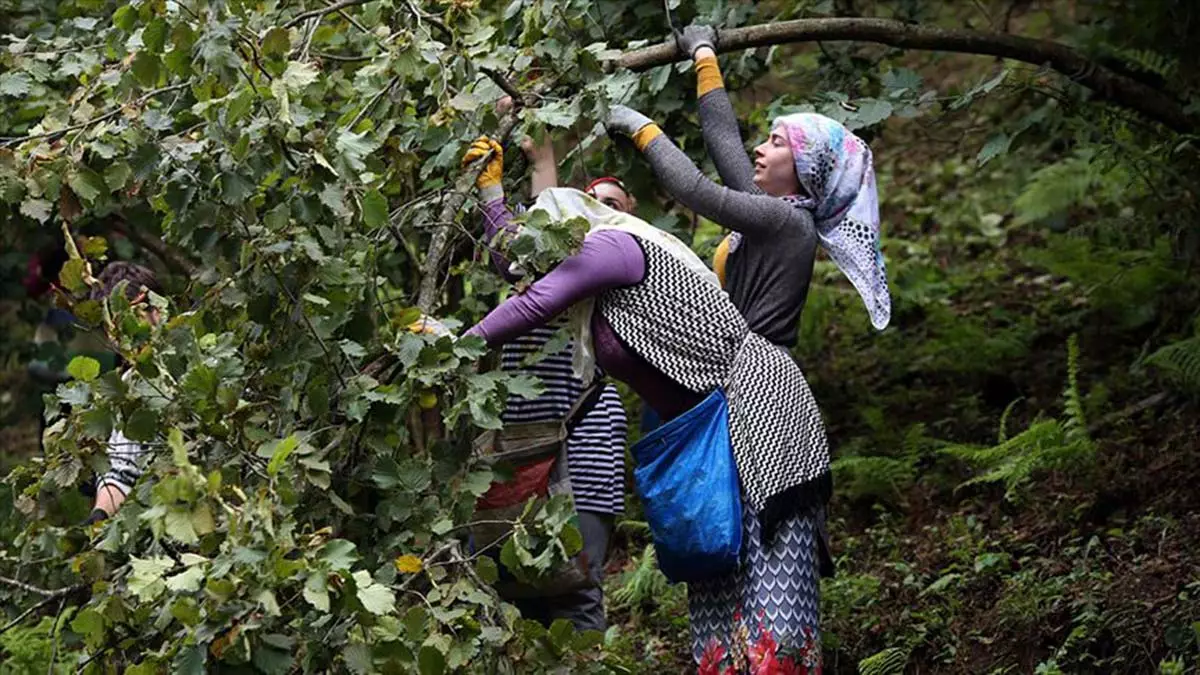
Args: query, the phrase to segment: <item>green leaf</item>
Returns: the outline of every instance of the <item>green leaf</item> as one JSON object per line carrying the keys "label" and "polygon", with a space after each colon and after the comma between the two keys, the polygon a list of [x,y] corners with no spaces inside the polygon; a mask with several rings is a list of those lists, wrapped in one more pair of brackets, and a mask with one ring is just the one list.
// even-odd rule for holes
{"label": "green leaf", "polygon": [[164,519],[164,526],[166,534],[176,540],[185,544],[196,544],[199,540],[193,525],[190,511],[184,511],[174,508],[168,511]]}
{"label": "green leaf", "polygon": [[212,513],[207,503],[201,502],[192,510],[190,516],[192,527],[196,534],[202,537],[214,531],[216,526]]}
{"label": "green leaf", "polygon": [[315,66],[307,63],[292,61],[288,65],[281,78],[287,89],[292,92],[298,92],[306,87],[316,81],[320,73]]}
{"label": "green leaf", "polygon": [[575,123],[580,115],[577,103],[573,100],[570,101],[557,101],[534,109],[533,116],[536,120],[550,127],[569,127]]}
{"label": "green leaf", "polygon": [[362,209],[364,222],[369,228],[374,229],[384,225],[388,220],[388,205],[386,200],[382,194],[377,190],[372,189],[366,192],[362,199]]}
{"label": "green leaf", "polygon": [[97,197],[108,192],[108,188],[103,178],[98,174],[87,167],[82,165],[77,167],[68,174],[67,181],[72,190],[83,200],[89,204],[94,203]]}
{"label": "green leaf", "polygon": [[131,560],[132,571],[127,581],[129,591],[141,600],[152,600],[165,590],[165,585],[162,580],[163,574],[174,566],[174,562],[170,558],[163,556],[145,559],[134,556]]}
{"label": "green leaf", "polygon": [[198,604],[192,597],[181,597],[172,604],[170,610],[172,616],[181,622],[184,626],[193,627],[200,623],[203,618]]}
{"label": "green leaf", "polygon": [[327,580],[323,572],[315,571],[309,574],[302,592],[305,600],[311,604],[317,609],[324,612],[328,612],[330,608],[330,600],[327,585]]}
{"label": "green leaf", "polygon": [[225,123],[230,126],[233,126],[243,119],[250,110],[255,99],[255,94],[251,89],[245,88],[240,91],[229,103],[226,109],[226,116]]}
{"label": "green leaf", "polygon": [[0,95],[16,98],[26,96],[31,91],[31,82],[29,78],[25,73],[13,71],[0,74]]}
{"label": "green leaf", "polygon": [[982,166],[992,159],[996,157],[1007,153],[1013,139],[1006,133],[1000,132],[992,135],[978,153],[976,160],[978,166]]}
{"label": "green leaf", "polygon": [[174,666],[173,675],[204,675],[206,671],[207,650],[202,646],[186,647],[181,650],[175,659]]}
{"label": "green leaf", "polygon": [[890,117],[893,111],[893,105],[887,101],[872,99],[860,102],[858,111],[855,116],[857,119],[857,124],[852,124],[848,125],[852,129],[864,126],[869,126],[880,123]]}
{"label": "green leaf", "polygon": [[482,102],[480,98],[471,93],[465,91],[461,91],[449,100],[449,105],[453,108],[460,111],[472,111],[478,109]]}
{"label": "green leaf", "polygon": [[494,560],[488,556],[482,556],[477,559],[475,567],[476,572],[481,579],[487,583],[495,583],[499,578],[499,570]]}
{"label": "green leaf", "polygon": [[113,427],[113,419],[112,415],[108,410],[101,408],[92,408],[87,410],[82,414],[81,419],[83,426],[84,437],[100,440],[107,440],[111,434]]}
{"label": "green leaf", "polygon": [[391,589],[381,584],[375,583],[368,572],[362,570],[352,573],[357,587],[356,596],[367,611],[377,615],[383,615],[393,611],[395,603],[395,596]]}
{"label": "green leaf", "polygon": [[77,258],[68,260],[61,269],[59,275],[59,281],[67,290],[76,293],[81,292],[87,288],[84,278],[87,266],[86,261]]}
{"label": "green leaf", "polygon": [[110,190],[118,190],[125,187],[132,175],[132,168],[125,162],[120,161],[112,163],[105,171],[104,176],[104,182]]}
{"label": "green leaf", "polygon": [[582,549],[583,542],[581,534],[578,528],[572,524],[568,524],[561,529],[560,537],[564,550],[567,556],[573,556],[579,553]]}
{"label": "green leaf", "polygon": [[446,664],[446,660],[444,654],[434,646],[430,645],[426,645],[421,648],[418,658],[418,667],[420,675],[441,675],[445,672]]}
{"label": "green leaf", "polygon": [[321,548],[320,558],[330,566],[332,570],[337,571],[348,570],[359,557],[356,551],[356,544],[344,539],[332,539]]}
{"label": "green leaf", "polygon": [[52,207],[52,203],[43,199],[38,199],[30,198],[23,201],[20,205],[19,210],[21,214],[44,223],[49,219]]}
{"label": "green leaf", "polygon": [[281,27],[274,27],[269,30],[263,38],[262,43],[262,53],[269,58],[282,59],[286,57],[290,49],[290,39],[288,30]]}
{"label": "green leaf", "polygon": [[181,431],[177,428],[171,428],[168,433],[167,439],[168,447],[172,450],[172,454],[174,465],[181,468],[190,465],[184,439]]}
{"label": "green leaf", "polygon": [[263,645],[256,645],[253,652],[252,660],[257,670],[268,675],[284,675],[290,671],[293,661],[293,657],[291,653],[285,650]]}
{"label": "green leaf", "polygon": [[157,54],[161,53],[165,44],[168,28],[166,21],[160,18],[155,18],[143,29],[142,36],[142,42],[145,49],[152,53]]}
{"label": "green leaf", "polygon": [[146,408],[139,408],[130,415],[123,428],[123,432],[130,440],[143,443],[153,441],[156,437],[159,425],[159,413]]}
{"label": "green leaf", "polygon": [[84,637],[90,649],[94,649],[102,643],[104,635],[104,617],[93,608],[88,607],[79,612],[72,620],[70,624],[71,630]]}
{"label": "green leaf", "polygon": [[486,493],[489,489],[494,479],[494,475],[491,470],[485,469],[471,472],[465,479],[463,487],[474,496],[479,497]]}
{"label": "green leaf", "polygon": [[67,372],[75,379],[85,382],[90,382],[94,380],[99,376],[100,370],[100,363],[95,359],[81,355],[73,358],[67,365]]}
{"label": "green leaf", "polygon": [[884,88],[888,90],[890,95],[895,96],[904,93],[915,93],[922,86],[922,79],[920,75],[908,68],[894,68],[883,75],[881,79],[881,83]]}
{"label": "green leaf", "polygon": [[549,629],[549,635],[552,644],[561,649],[568,647],[575,633],[574,628],[570,621],[564,618],[558,618],[553,621]]}
{"label": "green leaf", "polygon": [[103,236],[92,236],[85,239],[81,248],[84,256],[90,258],[98,258],[102,257],[107,253],[108,247],[108,242]]}
{"label": "green leaf", "polygon": [[506,384],[507,389],[509,393],[527,399],[533,399],[538,397],[545,393],[545,388],[541,380],[535,377],[524,375],[520,375],[511,378]]}
{"label": "green leaf", "polygon": [[342,658],[348,670],[356,675],[367,675],[375,672],[372,659],[371,650],[369,646],[361,643],[353,643],[342,649]]}
{"label": "green leaf", "polygon": [[160,58],[149,51],[139,51],[134,60],[132,66],[132,71],[135,78],[141,85],[148,88],[153,87],[157,84],[161,68],[161,63]]}
{"label": "green leaf", "polygon": [[346,159],[350,166],[357,171],[365,170],[365,164],[362,160],[381,145],[365,133],[358,134],[344,130],[336,139],[336,147]]}
{"label": "green leaf", "polygon": [[515,574],[522,567],[517,552],[517,546],[515,537],[509,537],[503,545],[500,554],[500,562],[511,572]]}
{"label": "green leaf", "polygon": [[205,571],[201,566],[197,565],[187,569],[180,573],[167,578],[165,582],[167,589],[178,592],[194,592],[200,589],[201,582],[205,576]]}
{"label": "green leaf", "polygon": [[113,15],[113,22],[115,26],[127,32],[132,30],[136,24],[137,19],[137,15],[133,5],[126,4],[117,8]]}
{"label": "green leaf", "polygon": [[275,476],[283,464],[296,448],[300,440],[293,434],[280,441],[276,444],[267,467],[268,475]]}

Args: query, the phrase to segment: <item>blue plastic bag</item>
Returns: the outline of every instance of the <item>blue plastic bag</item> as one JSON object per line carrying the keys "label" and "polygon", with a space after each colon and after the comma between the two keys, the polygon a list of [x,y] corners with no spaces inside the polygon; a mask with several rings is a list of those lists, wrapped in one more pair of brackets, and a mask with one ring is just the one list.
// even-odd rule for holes
{"label": "blue plastic bag", "polygon": [[636,485],[652,535],[660,567],[669,580],[676,582],[698,581],[731,572],[738,563],[742,537],[740,489],[730,438],[727,401],[722,391],[717,389],[694,408],[656,429],[636,444],[631,451],[637,466],[634,471]]}

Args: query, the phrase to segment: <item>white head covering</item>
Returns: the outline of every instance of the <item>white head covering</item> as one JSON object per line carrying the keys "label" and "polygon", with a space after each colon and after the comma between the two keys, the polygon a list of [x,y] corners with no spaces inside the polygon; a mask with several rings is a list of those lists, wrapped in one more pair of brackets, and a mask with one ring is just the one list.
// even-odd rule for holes
{"label": "white head covering", "polygon": [[890,322],[891,306],[885,264],[880,245],[880,221],[877,192],[871,151],[867,144],[835,120],[815,113],[798,113],[777,118],[772,126],[784,128],[790,144],[797,176],[809,196],[784,198],[812,213],[821,245],[850,281],[863,299],[874,327],[881,330]]}

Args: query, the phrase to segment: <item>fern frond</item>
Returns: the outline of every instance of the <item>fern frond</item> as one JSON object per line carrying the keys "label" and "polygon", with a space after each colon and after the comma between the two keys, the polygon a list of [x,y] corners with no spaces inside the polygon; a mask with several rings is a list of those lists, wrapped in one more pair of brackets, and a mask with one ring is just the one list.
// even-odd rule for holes
{"label": "fern frond", "polygon": [[636,608],[666,593],[668,583],[666,577],[658,568],[656,554],[653,544],[648,544],[633,569],[624,575],[621,585],[609,594],[614,608]]}
{"label": "fern frond", "polygon": [[1088,462],[1094,457],[1094,445],[1088,435],[1082,395],[1078,384],[1079,352],[1077,336],[1071,335],[1067,347],[1067,383],[1063,393],[1064,411],[1062,419],[1036,419],[1027,430],[1007,439],[1007,420],[1016,400],[1008,406],[1001,418],[998,444],[990,447],[957,445],[943,448],[941,452],[962,460],[984,472],[959,485],[963,487],[984,483],[1003,482],[1006,487],[1006,498],[1015,499],[1018,493],[1017,489],[1039,471],[1059,469]]}
{"label": "fern frond", "polygon": [[932,438],[926,434],[926,425],[922,423],[918,423],[910,426],[905,430],[901,443],[901,454],[905,457],[918,458],[924,450],[932,445],[940,444],[942,442]]}
{"label": "fern frond", "polygon": [[1200,337],[1194,337],[1164,346],[1146,358],[1144,363],[1156,368],[1166,380],[1183,391],[1200,392]]}
{"label": "fern frond", "polygon": [[1110,46],[1108,51],[1123,60],[1145,71],[1156,74],[1165,80],[1171,80],[1178,66],[1178,60],[1148,49],[1128,49]]}
{"label": "fern frond", "polygon": [[853,499],[869,498],[885,500],[896,499],[915,482],[915,467],[917,456],[912,455],[900,458],[883,456],[857,456],[841,457],[831,463],[831,468],[841,491]]}
{"label": "fern frond", "polygon": [[1088,426],[1084,411],[1083,398],[1078,387],[1078,363],[1079,357],[1078,336],[1074,334],[1068,339],[1068,383],[1063,395],[1065,418],[1063,422],[1063,429],[1065,437],[1069,442],[1084,444],[1090,446],[1091,442],[1087,432]]}
{"label": "fern frond", "polygon": [[1008,439],[1007,428],[1007,423],[1012,411],[1018,403],[1025,399],[1023,397],[1019,397],[1008,404],[1002,414],[999,422],[998,443],[1003,443]]}
{"label": "fern frond", "polygon": [[860,675],[903,675],[909,656],[908,650],[900,648],[888,648],[861,660],[858,665]]}

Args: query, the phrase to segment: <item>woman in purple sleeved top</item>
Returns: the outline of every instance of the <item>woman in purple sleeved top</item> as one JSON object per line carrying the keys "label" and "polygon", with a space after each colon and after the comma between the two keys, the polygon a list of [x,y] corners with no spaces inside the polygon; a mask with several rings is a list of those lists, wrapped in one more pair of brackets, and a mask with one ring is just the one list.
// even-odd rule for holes
{"label": "woman in purple sleeved top", "polygon": [[[492,348],[502,345],[570,311],[582,349],[576,356],[576,372],[589,373],[589,358],[611,376],[627,383],[670,423],[719,388],[728,396],[729,430],[741,491],[743,533],[740,564],[730,573],[688,584],[693,656],[703,673],[730,666],[739,673],[772,662],[796,669],[803,663],[813,673],[820,663],[815,510],[827,500],[830,487],[828,448],[818,409],[801,372],[789,356],[752,331],[711,272],[678,240],[635,219],[616,212],[577,191],[554,188],[543,193],[534,208],[545,208],[554,219],[583,216],[593,225],[580,250],[487,315],[466,333],[484,338]],[[501,207],[499,227],[507,227],[510,214]]]}

